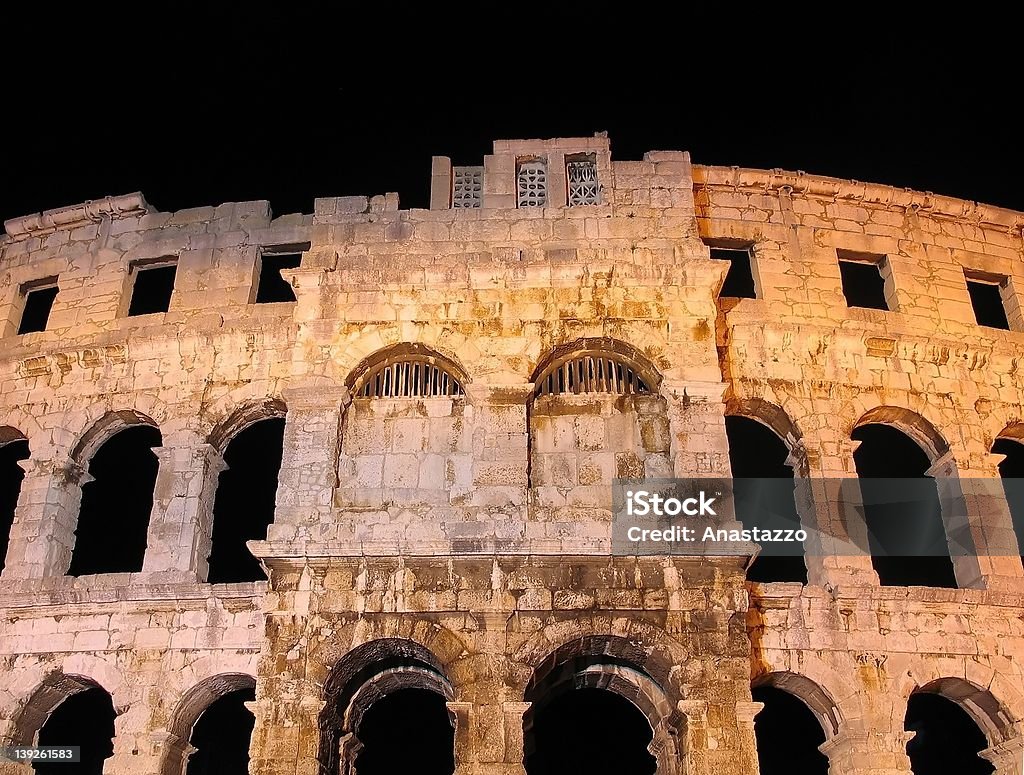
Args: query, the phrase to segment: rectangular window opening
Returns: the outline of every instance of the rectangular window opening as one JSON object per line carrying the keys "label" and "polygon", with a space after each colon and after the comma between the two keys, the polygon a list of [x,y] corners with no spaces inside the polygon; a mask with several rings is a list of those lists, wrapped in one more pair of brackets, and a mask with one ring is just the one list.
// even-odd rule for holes
{"label": "rectangular window opening", "polygon": [[977,323],[982,326],[1006,330],[1010,328],[1003,295],[1003,290],[1007,283],[1007,278],[999,276],[965,270],[965,278],[969,295]]}
{"label": "rectangular window opening", "polygon": [[886,288],[888,269],[886,257],[882,255],[867,254],[837,250],[843,293],[848,307],[854,307],[883,310],[891,310],[890,296]]}
{"label": "rectangular window opening", "polygon": [[753,273],[752,258],[752,246],[748,244],[717,244],[708,242],[712,259],[729,261],[730,266],[719,294],[719,298],[757,298],[756,286]]}
{"label": "rectangular window opening", "polygon": [[565,156],[567,196],[568,207],[600,204],[601,192],[597,174],[596,155],[590,152],[589,154],[569,154]]}
{"label": "rectangular window opening", "polygon": [[282,270],[298,268],[301,263],[302,253],[310,249],[309,243],[295,245],[279,246],[263,249],[260,260],[260,268],[255,299],[256,304],[288,302],[296,302],[297,298],[291,285],[281,274]]}
{"label": "rectangular window opening", "polygon": [[170,301],[174,287],[177,262],[173,259],[161,259],[134,263],[130,269],[134,276],[132,284],[131,299],[127,315],[134,316],[165,312],[169,311]]}
{"label": "rectangular window opening", "polygon": [[521,208],[546,206],[547,202],[546,162],[540,158],[531,157],[517,159],[517,169],[516,173],[517,185],[517,207]]}
{"label": "rectangular window opening", "polygon": [[52,277],[22,285],[21,291],[25,300],[21,319],[18,331],[19,335],[36,332],[41,332],[46,330],[53,304],[58,292],[57,277]]}

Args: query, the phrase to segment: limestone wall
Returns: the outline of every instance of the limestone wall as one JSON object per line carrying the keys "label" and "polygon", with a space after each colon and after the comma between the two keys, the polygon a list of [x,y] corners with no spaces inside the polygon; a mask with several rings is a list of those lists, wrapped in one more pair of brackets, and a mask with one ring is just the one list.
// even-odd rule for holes
{"label": "limestone wall", "polygon": [[[1024,396],[1017,368],[1024,328],[1018,307],[1008,304],[1011,332],[975,324],[963,270],[1007,277],[1011,301],[1021,286],[1022,215],[936,197],[801,175],[691,166],[686,153],[652,152],[641,161],[612,161],[606,137],[542,141],[500,141],[484,161],[482,208],[451,208],[451,162],[434,160],[431,210],[400,210],[395,196],[318,198],[313,214],[273,218],[265,201],[158,214],[136,195],[14,220],[0,248],[0,423],[25,437],[31,447],[0,590],[0,731],[10,741],[35,734],[68,675],[91,679],[112,693],[120,714],[111,774],[179,771],[190,723],[217,694],[256,679],[253,773],[317,773],[332,670],[359,647],[389,637],[415,642],[433,654],[455,715],[459,772],[521,773],[524,696],[538,670],[576,647],[649,664],[653,695],[646,712],[659,733],[659,772],[748,773],[756,768],[749,679],[788,687],[824,718],[836,772],[907,773],[900,705],[916,687],[954,676],[997,700],[996,710],[978,712],[1003,772],[1013,772],[1023,711],[1022,564],[1013,556],[958,564],[959,590],[881,589],[867,558],[808,558],[810,585],[760,585],[744,586],[741,561],[609,558],[607,485],[617,473],[729,475],[725,414],[749,415],[774,428],[789,446],[799,479],[854,475],[850,432],[866,415],[905,429],[923,444],[942,475],[996,478],[992,441],[1022,420]],[[160,427],[163,444],[143,572],[68,578],[79,495],[91,455],[113,432],[138,422]],[[247,423],[283,412],[287,421],[274,524],[251,548],[272,572],[268,583],[206,585],[212,503],[225,445]],[[537,378],[556,359],[593,351],[614,353],[650,375],[650,394],[598,398],[537,396]],[[358,395],[359,380],[375,357],[428,351],[458,374],[464,391],[449,397],[373,398]],[[836,249],[887,256],[895,311],[847,309],[841,291]],[[168,312],[127,317],[133,264],[174,259],[178,270]],[[718,304],[726,264],[711,259],[702,238],[752,244],[758,298]],[[262,251],[303,245],[301,267],[286,271],[296,303],[254,304]],[[16,336],[27,284],[54,276],[60,287],[46,331]],[[548,159],[549,206],[516,208],[516,165],[524,157]],[[565,160],[592,156],[601,187],[598,204],[567,206]],[[979,537],[1007,531],[1008,512],[974,506]],[[801,513],[810,522],[830,519],[826,503],[811,498]]]}

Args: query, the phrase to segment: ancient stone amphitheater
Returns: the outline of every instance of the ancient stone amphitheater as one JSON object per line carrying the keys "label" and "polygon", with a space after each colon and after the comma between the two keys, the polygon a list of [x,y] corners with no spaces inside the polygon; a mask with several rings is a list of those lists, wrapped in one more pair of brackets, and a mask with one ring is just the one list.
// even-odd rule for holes
{"label": "ancient stone amphitheater", "polygon": [[[1024,214],[926,193],[792,172],[693,166],[687,152],[650,152],[640,161],[612,161],[607,136],[497,142],[480,167],[433,159],[430,210],[401,210],[396,194],[316,199],[314,214],[273,217],[265,200],[158,213],[137,193],[11,219],[0,242],[0,507],[6,552],[0,589],[0,742],[7,746],[80,744],[83,765],[35,764],[37,771],[151,775],[225,773],[285,774],[642,772],[677,775],[820,772],[833,774],[1024,773],[1024,579],[1008,498],[966,499],[977,555],[893,564],[865,553],[772,564],[749,556],[616,557],[609,549],[611,479],[636,475],[793,477],[800,520],[813,529],[837,519],[822,481],[884,474],[994,480],[1020,472],[1024,441]],[[32,764],[9,762],[0,773],[32,772]]]}

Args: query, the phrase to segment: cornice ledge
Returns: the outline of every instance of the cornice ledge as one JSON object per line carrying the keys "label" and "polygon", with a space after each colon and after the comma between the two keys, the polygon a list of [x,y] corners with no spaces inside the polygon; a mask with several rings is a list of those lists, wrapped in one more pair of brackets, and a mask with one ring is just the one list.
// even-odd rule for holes
{"label": "cornice ledge", "polygon": [[97,200],[90,200],[80,204],[58,208],[10,219],[3,223],[8,236],[16,240],[73,228],[98,222],[104,218],[117,219],[144,215],[152,211],[140,191],[129,194],[105,197]]}

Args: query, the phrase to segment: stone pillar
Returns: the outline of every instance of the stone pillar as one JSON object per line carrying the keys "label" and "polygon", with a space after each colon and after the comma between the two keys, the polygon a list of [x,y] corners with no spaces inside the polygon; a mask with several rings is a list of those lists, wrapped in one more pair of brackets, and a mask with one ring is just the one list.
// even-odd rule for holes
{"label": "stone pillar", "polygon": [[935,478],[942,505],[942,514],[957,582],[959,588],[978,588],[1002,591],[1019,591],[1024,573],[1011,517],[997,464],[1003,456],[988,454],[969,458],[965,455],[961,464],[953,452],[948,452],[933,463],[926,473]]}
{"label": "stone pillar", "polygon": [[[270,678],[261,677],[257,689],[257,699],[252,709],[256,718],[251,740],[249,772],[253,775],[319,775],[320,765],[318,756],[320,740],[319,718],[325,704],[320,698],[320,687],[304,677],[283,675]],[[342,745],[359,745],[353,736],[341,741]],[[357,749],[347,749],[353,760]],[[348,774],[343,766],[340,772]],[[265,672],[262,664],[259,672]]]}
{"label": "stone pillar", "polygon": [[[716,775],[723,772],[747,773],[755,775],[759,772],[754,727],[754,717],[763,707],[762,703],[745,700],[737,701],[732,712],[725,705],[709,715],[709,703],[704,700],[682,700],[676,705],[685,718],[685,740],[681,742],[681,755],[685,758],[671,775],[677,772],[689,775]],[[659,766],[658,775],[662,775],[663,766]]]}
{"label": "stone pillar", "polygon": [[809,535],[805,548],[809,584],[834,588],[845,586],[876,586],[880,582],[872,564],[867,538],[867,529],[859,505],[860,493],[852,454],[860,442],[843,438],[833,442],[805,436],[796,452],[804,460],[795,466],[794,477],[796,507],[802,523]]}
{"label": "stone pillar", "polygon": [[287,408],[283,446],[284,452],[279,475],[274,523],[268,528],[268,540],[294,540],[298,535],[300,527],[315,524],[330,513],[338,478],[341,421],[344,410],[351,398],[347,388],[332,382],[286,387],[282,392]]}
{"label": "stone pillar", "polygon": [[432,161],[432,166],[430,200],[430,210],[445,210],[450,208],[453,182],[452,177],[453,172],[451,158],[442,156],[433,156]]}
{"label": "stone pillar", "polygon": [[724,383],[706,382],[670,382],[666,380],[661,387],[661,394],[666,399],[671,441],[670,447],[673,464],[674,476],[678,478],[708,477],[731,478],[728,443],[725,427],[725,407],[722,398],[728,386]]}
{"label": "stone pillar", "polygon": [[152,449],[159,461],[143,571],[149,573],[165,573],[180,581],[182,574],[199,581],[206,580],[211,543],[213,505],[219,474],[225,465],[219,451],[190,432],[166,437],[162,446]]}
{"label": "stone pillar", "polygon": [[81,486],[91,480],[88,472],[57,450],[43,450],[18,464],[27,472],[22,482],[19,499],[10,533],[10,540],[3,574],[3,579],[24,579],[64,575],[70,565],[81,498]]}
{"label": "stone pillar", "polygon": [[843,729],[820,746],[819,750],[829,758],[829,775],[912,775],[909,758],[906,753],[906,743],[913,737],[913,733],[898,731],[893,732],[877,731],[867,732],[858,723],[849,728]]}

